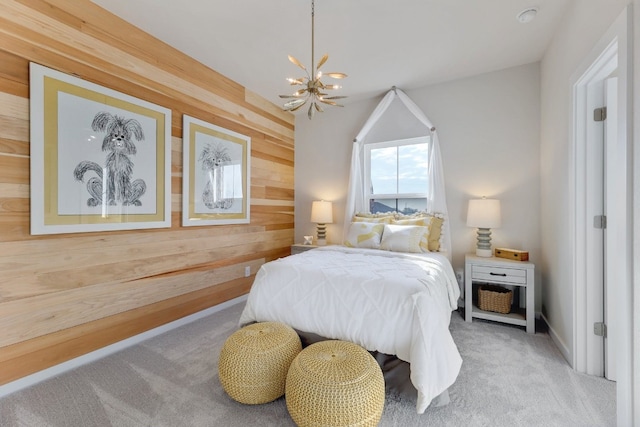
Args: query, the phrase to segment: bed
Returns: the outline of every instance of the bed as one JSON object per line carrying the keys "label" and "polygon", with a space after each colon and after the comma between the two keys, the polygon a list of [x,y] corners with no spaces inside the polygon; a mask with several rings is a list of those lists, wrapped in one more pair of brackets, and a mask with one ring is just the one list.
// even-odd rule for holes
{"label": "bed", "polygon": [[360,345],[370,351],[394,356],[410,364],[410,379],[417,392],[417,412],[422,414],[430,404],[438,405],[448,403],[448,387],[453,384],[459,372],[462,361],[449,330],[451,312],[456,309],[460,291],[450,262],[444,254],[435,252],[413,253],[367,248],[335,245],[318,248],[264,264],[258,272],[240,320],[240,325],[264,321],[278,321],[291,326],[296,330],[332,339],[346,340]]}

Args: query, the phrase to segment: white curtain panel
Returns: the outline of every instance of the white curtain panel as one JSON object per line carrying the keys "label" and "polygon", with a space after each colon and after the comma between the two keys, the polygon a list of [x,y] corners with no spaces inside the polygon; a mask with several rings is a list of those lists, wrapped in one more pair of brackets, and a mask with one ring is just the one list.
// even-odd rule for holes
{"label": "white curtain panel", "polygon": [[354,213],[368,211],[368,206],[365,198],[361,158],[366,137],[397,96],[410,112],[426,127],[425,135],[430,135],[431,141],[429,164],[428,188],[426,192],[428,196],[427,207],[427,212],[443,214],[445,219],[442,230],[441,251],[445,253],[447,257],[451,260],[451,245],[449,221],[446,201],[444,175],[437,132],[432,123],[415,103],[402,91],[394,86],[384,97],[372,113],[361,130],[356,137],[353,144],[351,168],[345,215],[344,232],[349,229],[350,222]]}

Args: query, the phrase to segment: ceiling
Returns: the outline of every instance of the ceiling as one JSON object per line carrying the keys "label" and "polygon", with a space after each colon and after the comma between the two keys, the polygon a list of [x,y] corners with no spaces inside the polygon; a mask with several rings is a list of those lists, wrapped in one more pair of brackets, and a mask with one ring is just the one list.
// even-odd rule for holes
{"label": "ceiling", "polygon": [[[348,96],[347,103],[380,95],[393,86],[408,90],[459,78],[539,61],[560,23],[569,0],[317,0],[315,4],[315,63],[326,52],[330,58],[322,68],[326,72],[342,72],[348,74],[348,79],[338,81],[325,77],[324,83],[339,83],[344,87],[332,94]],[[301,77],[305,73],[287,60],[289,53],[309,68],[311,64],[311,0],[91,0],[99,5],[276,104],[282,103],[278,95],[293,92],[285,77]],[[520,24],[515,15],[533,5],[540,10],[531,23]]]}

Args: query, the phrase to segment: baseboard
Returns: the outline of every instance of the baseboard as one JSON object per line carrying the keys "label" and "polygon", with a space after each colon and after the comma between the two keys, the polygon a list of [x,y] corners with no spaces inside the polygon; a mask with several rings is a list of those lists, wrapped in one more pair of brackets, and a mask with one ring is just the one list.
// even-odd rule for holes
{"label": "baseboard", "polygon": [[552,340],[563,356],[569,365],[573,367],[571,353],[569,349],[550,324],[547,318],[541,313],[541,318],[545,323],[548,329],[548,332]]}
{"label": "baseboard", "polygon": [[241,296],[193,314],[158,327],[118,342],[81,356],[32,374],[1,386],[0,387],[0,398],[4,397],[10,394],[84,365],[90,363],[154,337],[190,323],[247,300],[248,295]]}

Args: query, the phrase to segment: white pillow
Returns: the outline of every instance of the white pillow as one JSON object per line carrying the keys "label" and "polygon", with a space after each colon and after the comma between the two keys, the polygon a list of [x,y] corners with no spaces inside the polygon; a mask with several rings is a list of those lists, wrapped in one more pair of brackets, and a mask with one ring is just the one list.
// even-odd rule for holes
{"label": "white pillow", "polygon": [[379,223],[356,222],[352,222],[349,228],[349,231],[346,239],[343,244],[348,247],[377,249],[380,245],[381,237],[385,224]]}
{"label": "white pillow", "polygon": [[429,227],[413,225],[396,225],[384,224],[384,229],[380,245],[380,249],[398,252],[418,253],[423,252],[420,244],[422,236],[428,233]]}

